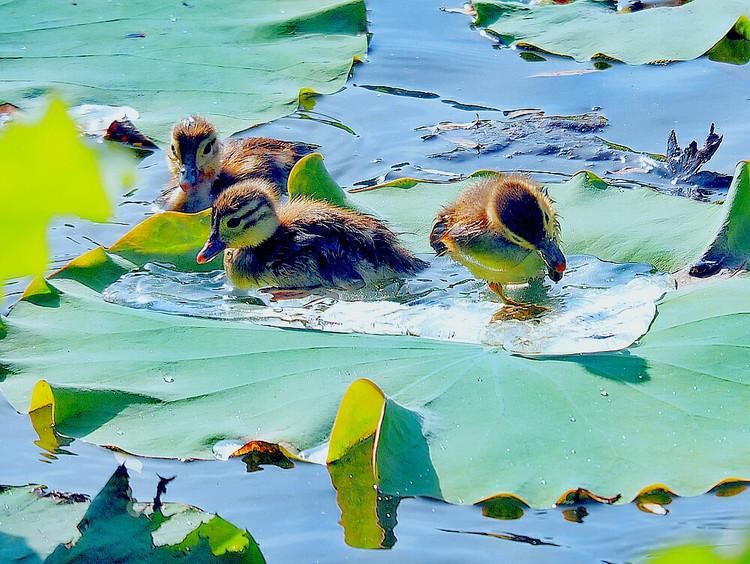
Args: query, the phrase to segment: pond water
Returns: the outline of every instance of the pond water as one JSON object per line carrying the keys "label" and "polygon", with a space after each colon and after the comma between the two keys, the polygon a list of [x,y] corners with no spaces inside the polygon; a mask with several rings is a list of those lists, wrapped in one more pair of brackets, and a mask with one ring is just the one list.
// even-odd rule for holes
{"label": "pond water", "polygon": [[[425,129],[440,122],[467,123],[480,118],[502,123],[520,119],[502,111],[531,108],[553,116],[597,112],[607,118],[596,135],[639,150],[664,152],[669,131],[676,127],[682,142],[704,139],[712,121],[725,140],[707,169],[729,176],[738,160],[749,157],[750,131],[747,127],[749,65],[740,67],[701,60],[666,66],[631,67],[615,64],[601,72],[591,64],[545,55],[543,62],[527,62],[515,50],[499,47],[494,39],[471,29],[466,16],[442,12],[434,0],[372,0],[368,3],[372,37],[368,63],[356,67],[352,80],[340,94],[314,99],[314,106],[250,132],[320,144],[331,174],[343,185],[367,184],[401,175],[440,178],[458,177],[480,168],[535,171],[535,178],[549,181],[588,167],[599,174],[700,197],[691,187],[680,187],[654,171],[613,174],[626,167],[637,168],[642,157],[609,153],[589,135],[569,137],[545,126],[524,125],[530,132],[488,150],[471,148],[482,140],[472,131],[423,139]],[[490,519],[477,507],[453,506],[426,499],[403,499],[398,508],[395,545],[390,550],[372,551],[346,546],[331,478],[323,465],[299,464],[289,471],[273,467],[249,474],[240,460],[183,463],[175,461],[131,458],[134,496],[150,500],[158,475],[177,476],[164,499],[198,505],[252,531],[269,562],[411,561],[415,562],[580,561],[622,562],[642,558],[660,546],[690,540],[710,542],[730,550],[741,543],[750,520],[750,495],[719,496],[711,493],[695,498],[674,498],[667,515],[646,514],[632,504],[609,506],[589,503],[577,512],[583,522],[566,521],[563,509],[527,510],[522,518],[510,521]],[[0,484],[43,483],[54,489],[96,494],[119,462],[111,451],[77,441],[65,447],[66,453],[49,453],[33,444],[37,437],[28,420],[0,399],[0,440],[5,452],[0,468]],[[186,281],[174,273],[155,267],[123,279],[110,293],[111,300],[178,313],[213,316],[227,315],[257,316],[258,306],[225,294],[222,276],[202,275],[200,288],[189,285],[194,295],[175,302],[176,287]],[[108,244],[153,210],[152,202],[167,174],[160,152],[142,161],[138,188],[121,199],[116,220],[104,225],[61,221],[51,231],[56,266],[99,244]],[[641,266],[628,266],[614,277],[605,273],[615,267],[579,257],[581,267],[615,280],[596,290],[618,302],[631,282],[646,280],[654,294],[633,310],[648,309],[638,323],[653,316],[652,303],[665,288]],[[322,324],[326,311],[292,303],[305,311],[307,322]],[[484,291],[468,281],[466,291],[470,297]],[[452,268],[444,265],[434,277],[446,276]],[[627,339],[638,338],[631,322]],[[456,147],[470,148],[441,156]],[[409,296],[421,293],[413,286]]]}

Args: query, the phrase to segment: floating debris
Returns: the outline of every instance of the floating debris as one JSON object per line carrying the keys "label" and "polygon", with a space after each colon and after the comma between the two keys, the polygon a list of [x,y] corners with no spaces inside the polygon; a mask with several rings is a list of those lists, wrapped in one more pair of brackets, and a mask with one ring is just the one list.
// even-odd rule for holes
{"label": "floating debris", "polygon": [[[487,153],[498,152],[512,148],[513,152],[506,156],[528,155],[559,156],[569,159],[574,158],[585,160],[603,160],[613,155],[590,134],[601,130],[608,125],[607,118],[598,110],[576,115],[546,115],[542,110],[529,108],[503,111],[508,120],[481,119],[478,114],[475,120],[466,123],[442,122],[432,125],[421,126],[415,131],[427,131],[422,136],[422,140],[440,139],[454,146],[452,149],[429,155],[434,158],[458,158],[462,152]],[[462,132],[460,137],[456,132]]]}
{"label": "floating debris", "polygon": [[672,129],[668,139],[665,166],[669,175],[676,180],[688,180],[697,174],[700,170],[714,155],[723,141],[723,137],[715,133],[715,124],[712,123],[707,137],[702,147],[698,148],[697,141],[693,140],[688,146],[683,149],[679,147],[676,131]]}
{"label": "floating debris", "polygon": [[131,146],[135,148],[157,150],[158,148],[155,142],[140,132],[132,122],[128,119],[114,120],[108,127],[104,136],[105,139]]}

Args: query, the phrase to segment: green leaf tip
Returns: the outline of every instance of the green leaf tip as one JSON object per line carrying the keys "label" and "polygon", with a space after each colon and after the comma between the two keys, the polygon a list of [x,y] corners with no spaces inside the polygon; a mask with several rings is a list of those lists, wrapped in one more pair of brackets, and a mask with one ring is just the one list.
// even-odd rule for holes
{"label": "green leaf tip", "polygon": [[22,295],[21,300],[27,301],[36,305],[46,307],[58,307],[60,300],[60,292],[42,276],[36,276],[29,284]]}
{"label": "green leaf tip", "polygon": [[196,256],[210,234],[211,209],[193,214],[168,211],[153,215],[135,226],[107,249],[108,253],[124,259],[137,266],[141,266],[148,262],[168,264],[181,271],[200,271],[213,270],[217,268],[213,262],[203,265],[196,264]]}
{"label": "green leaf tip", "polygon": [[51,279],[60,278],[76,280],[97,292],[101,292],[124,274],[132,269],[135,265],[116,255],[109,254],[103,247],[96,247],[74,259],[50,276]]}
{"label": "green leaf tip", "polygon": [[288,180],[288,191],[290,198],[302,196],[312,199],[325,201],[339,207],[352,208],[344,191],[331,176],[324,164],[323,156],[319,153],[312,153],[299,160],[291,170]]}
{"label": "green leaf tip", "polygon": [[742,268],[747,269],[750,262],[750,161],[742,161],[737,165],[734,176],[725,200],[720,209],[720,214],[715,224],[715,231],[716,235],[693,266],[692,272],[698,271],[700,275],[710,274],[720,268],[728,268],[733,269]]}

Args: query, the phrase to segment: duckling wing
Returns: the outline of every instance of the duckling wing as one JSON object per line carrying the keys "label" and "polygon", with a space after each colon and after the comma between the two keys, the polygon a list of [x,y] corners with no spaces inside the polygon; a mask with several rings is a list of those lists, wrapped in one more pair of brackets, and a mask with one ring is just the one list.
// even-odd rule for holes
{"label": "duckling wing", "polygon": [[186,206],[187,202],[184,191],[177,185],[173,185],[167,184],[164,188],[161,194],[157,199],[155,203],[162,209],[168,211],[186,211]]}
{"label": "duckling wing", "polygon": [[430,244],[437,256],[443,256],[450,251],[442,239],[448,233],[448,226],[445,218],[438,216],[433,225],[429,237]]}
{"label": "duckling wing", "polygon": [[468,248],[473,246],[478,239],[482,238],[486,231],[481,223],[452,223],[449,216],[439,215],[436,219],[430,234],[430,244],[439,257],[440,256],[458,251],[463,248]]}
{"label": "duckling wing", "polygon": [[343,230],[333,227],[319,224],[310,226],[309,230],[297,234],[296,239],[298,244],[303,251],[312,266],[307,268],[315,271],[316,276],[326,282],[326,286],[349,291],[359,289],[365,286],[365,280],[357,268],[363,259],[362,255],[354,241],[348,239]]}

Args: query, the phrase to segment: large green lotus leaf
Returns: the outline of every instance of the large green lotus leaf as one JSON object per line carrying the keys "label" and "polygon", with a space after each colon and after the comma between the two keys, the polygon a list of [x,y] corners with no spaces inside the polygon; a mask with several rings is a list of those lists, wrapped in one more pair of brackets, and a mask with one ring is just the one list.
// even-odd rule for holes
{"label": "large green lotus leaf", "polygon": [[737,34],[736,25],[742,30],[742,18],[750,15],[750,7],[746,0],[694,0],[680,7],[664,7],[629,13],[618,13],[607,3],[594,0],[580,0],[567,4],[531,5],[513,1],[495,0],[474,0],[473,4],[477,13],[477,24],[487,28],[507,42],[519,45],[529,45],[551,53],[572,57],[579,61],[585,61],[602,55],[631,64],[689,60],[701,57],[730,33]]}
{"label": "large green lotus leaf", "polygon": [[[580,172],[567,182],[546,186],[561,217],[563,247],[565,252],[590,254],[614,262],[646,262],[663,271],[673,272],[691,263],[708,249],[713,248],[715,257],[743,262],[750,254],[750,162],[740,162],[725,203],[720,205],[675,197],[648,189],[626,189],[610,186],[591,172]],[[351,200],[358,205],[366,205],[388,221],[410,248],[418,252],[430,252],[428,238],[433,219],[440,208],[455,198],[469,183],[477,182],[474,177],[460,182],[447,184],[429,183],[404,183],[371,188],[351,194]]]}
{"label": "large green lotus leaf", "polygon": [[70,102],[136,106],[141,116],[139,127],[147,134],[164,140],[171,123],[189,113],[204,114],[228,134],[287,115],[296,109],[301,90],[330,94],[344,86],[354,59],[363,59],[367,50],[365,5],[363,0],[248,0],[229,5],[221,0],[193,2],[135,0],[106,4],[93,0],[62,3],[52,0],[14,0],[0,4],[0,97],[22,106],[40,93],[52,89],[62,92]]}
{"label": "large green lotus leaf", "polygon": [[[662,482],[681,494],[699,494],[724,477],[747,477],[750,470],[750,381],[748,376],[750,327],[750,278],[736,277],[670,293],[660,305],[652,328],[639,344],[625,351],[531,360],[480,346],[401,337],[332,334],[261,327],[246,323],[169,316],[105,303],[97,293],[71,279],[55,280],[58,290],[35,302],[32,295],[15,307],[7,322],[7,334],[0,342],[0,358],[4,374],[0,389],[17,409],[53,407],[55,426],[63,434],[147,455],[211,458],[213,445],[222,439],[288,442],[304,450],[328,439],[338,403],[350,383],[365,376],[375,382],[402,411],[418,414],[392,426],[387,436],[402,436],[430,456],[410,457],[426,465],[409,470],[410,483],[399,483],[398,475],[385,482],[391,493],[437,495],[452,502],[469,503],[500,493],[514,493],[536,508],[550,506],[566,491],[582,486],[603,496],[631,499],[644,487]],[[360,439],[367,434],[367,420],[360,426]],[[398,442],[390,441],[392,452],[399,453]],[[390,467],[401,467],[397,455]],[[423,427],[417,437],[415,420]]]}
{"label": "large green lotus leaf", "polygon": [[0,488],[0,559],[4,562],[19,561],[56,563],[79,562],[159,562],[163,561],[261,563],[265,561],[256,542],[247,531],[239,529],[219,516],[206,513],[194,507],[172,503],[162,504],[158,507],[136,503],[131,496],[127,470],[121,465],[94,499],[89,502],[82,496],[53,492],[34,486]]}
{"label": "large green lotus leaf", "polygon": [[77,128],[61,102],[53,100],[44,116],[36,123],[17,122],[9,124],[0,134],[0,167],[3,171],[3,180],[0,186],[2,201],[0,208],[0,239],[3,243],[3,259],[0,263],[0,295],[3,282],[10,278],[45,272],[48,262],[47,225],[54,216],[77,216],[96,221],[104,221],[112,214],[112,206],[104,184],[101,167],[107,154],[87,145],[81,138]]}

